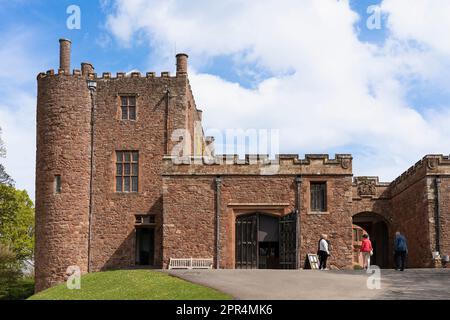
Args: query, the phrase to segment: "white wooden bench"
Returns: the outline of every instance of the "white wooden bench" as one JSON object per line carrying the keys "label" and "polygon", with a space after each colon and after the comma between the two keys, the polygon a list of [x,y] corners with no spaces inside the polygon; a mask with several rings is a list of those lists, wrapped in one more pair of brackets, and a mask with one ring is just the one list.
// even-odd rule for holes
{"label": "white wooden bench", "polygon": [[212,269],[213,263],[213,259],[211,258],[206,259],[182,258],[170,258],[169,266],[169,270],[176,269]]}

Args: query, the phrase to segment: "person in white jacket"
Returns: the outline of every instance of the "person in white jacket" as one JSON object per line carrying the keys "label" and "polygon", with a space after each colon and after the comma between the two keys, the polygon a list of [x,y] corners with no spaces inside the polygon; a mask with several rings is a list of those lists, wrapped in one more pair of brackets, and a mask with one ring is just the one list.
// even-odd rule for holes
{"label": "person in white jacket", "polygon": [[318,253],[319,261],[319,270],[328,270],[326,266],[328,256],[330,255],[329,248],[329,244],[327,240],[327,236],[326,234],[322,234],[319,243]]}

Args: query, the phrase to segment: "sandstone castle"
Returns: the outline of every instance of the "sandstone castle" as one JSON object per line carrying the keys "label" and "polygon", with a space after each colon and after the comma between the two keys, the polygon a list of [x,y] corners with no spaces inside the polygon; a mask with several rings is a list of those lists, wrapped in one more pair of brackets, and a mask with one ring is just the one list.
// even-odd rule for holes
{"label": "sandstone castle", "polygon": [[[362,229],[370,234],[374,247],[374,263],[382,267],[392,267],[392,244],[395,231],[401,230],[409,241],[409,267],[433,267],[432,252],[450,255],[450,157],[441,155],[427,155],[390,184],[379,182],[377,177],[353,177],[351,155],[341,154],[332,159],[327,155],[307,155],[303,160],[295,155],[280,155],[274,160],[262,155],[248,156],[244,159],[233,156],[216,156],[213,152],[214,138],[205,136],[196,126],[202,119],[202,111],[197,109],[188,78],[188,55],[176,55],[176,75],[148,73],[144,75],[137,72],[97,75],[90,63],[82,63],[81,70],[71,70],[70,56],[71,42],[62,38],[60,42],[60,68],[56,73],[52,70],[38,74],[36,185],[36,290],[40,291],[64,280],[68,266],[79,266],[83,273],[115,268],[143,267],[166,268],[171,258],[212,258],[215,268],[303,268],[307,253],[316,253],[318,237],[322,232],[329,235],[333,252],[329,262],[334,268],[349,268],[358,263],[357,249]],[[179,161],[170,153],[182,141],[184,148],[183,161]],[[190,133],[187,137],[175,134],[180,129]]]}

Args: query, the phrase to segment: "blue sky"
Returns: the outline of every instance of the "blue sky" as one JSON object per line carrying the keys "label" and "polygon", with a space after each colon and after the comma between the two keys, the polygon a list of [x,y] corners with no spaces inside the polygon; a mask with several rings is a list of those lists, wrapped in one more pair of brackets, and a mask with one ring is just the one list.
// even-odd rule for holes
{"label": "blue sky", "polygon": [[[73,67],[77,67],[80,62],[87,60],[95,65],[97,73],[136,69],[145,71],[153,57],[153,52],[159,48],[141,40],[132,43],[128,46],[124,46],[110,35],[105,26],[108,13],[114,5],[112,1],[93,1],[53,0],[15,1],[0,1],[0,29],[3,35],[9,31],[31,29],[39,36],[33,39],[29,45],[31,49],[39,52],[41,56],[46,57],[40,69],[45,70],[58,67],[58,38],[70,38],[74,44],[72,53]],[[224,79],[238,83],[245,87],[253,87],[260,81],[274,75],[256,64],[243,64],[257,73],[257,75],[245,73],[241,69],[238,61],[231,55],[218,55],[213,57],[209,57],[200,63],[198,71],[217,75]],[[360,40],[379,44],[384,42],[386,29],[374,30],[368,30],[365,26],[365,19],[362,19],[355,24]],[[70,15],[65,12],[70,5],[78,5],[81,10],[81,30],[69,30],[65,25]],[[368,0],[350,1],[351,8],[363,17],[367,16],[366,10],[369,5],[379,4],[381,1]],[[167,64],[155,66],[165,70],[174,70],[174,65]],[[175,41],[172,48],[174,54],[176,46]]]}
{"label": "blue sky", "polygon": [[[174,53],[184,51],[190,55],[190,78],[199,108],[204,110],[205,129],[250,128],[280,129],[280,153],[352,153],[354,157],[354,171],[356,175],[379,175],[382,180],[390,181],[427,153],[449,153],[450,87],[450,40],[437,36],[448,34],[450,24],[444,19],[450,12],[450,6],[446,1],[366,0],[324,0],[319,6],[317,1],[263,1],[256,3],[238,0],[220,2],[202,1],[190,2],[189,6],[182,1],[127,0],[75,1],[56,0],[12,1],[0,0],[0,38],[4,46],[0,50],[0,125],[3,129],[2,137],[8,149],[7,159],[0,159],[19,186],[34,194],[34,137],[36,78],[38,72],[58,68],[58,39],[62,37],[72,39],[72,68],[79,68],[81,62],[92,62],[98,73],[136,70],[145,71],[174,71]],[[65,26],[69,15],[65,11],[72,4],[81,8],[81,30],[70,30]],[[368,30],[366,23],[368,18],[367,7],[378,4],[381,9],[381,29]]]}

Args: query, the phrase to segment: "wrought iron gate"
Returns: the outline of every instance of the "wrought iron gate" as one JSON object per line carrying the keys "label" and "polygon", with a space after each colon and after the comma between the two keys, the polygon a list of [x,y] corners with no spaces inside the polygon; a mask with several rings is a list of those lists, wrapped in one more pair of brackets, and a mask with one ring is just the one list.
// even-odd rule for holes
{"label": "wrought iron gate", "polygon": [[[235,224],[236,237],[235,260],[235,267],[238,269],[256,269],[259,265],[259,245],[258,241],[259,219],[260,214],[256,213],[255,214],[237,217]],[[297,215],[295,212],[280,218],[278,224],[279,267],[282,269],[298,269],[298,257],[297,250],[298,246],[297,227]]]}
{"label": "wrought iron gate", "polygon": [[257,237],[258,227],[258,215],[254,213],[254,215],[238,217],[236,220],[236,268],[241,269],[249,269],[258,268],[258,241]]}
{"label": "wrought iron gate", "polygon": [[297,215],[295,212],[280,218],[279,225],[279,241],[280,269],[298,269],[298,257],[297,250],[298,246],[297,227]]}

